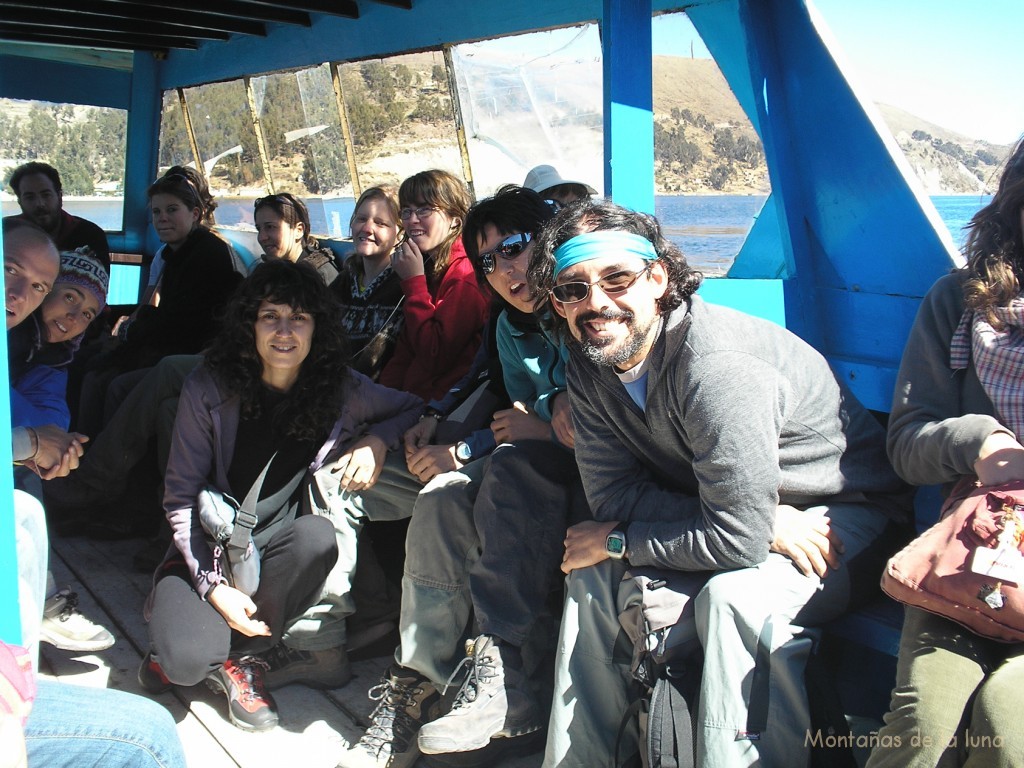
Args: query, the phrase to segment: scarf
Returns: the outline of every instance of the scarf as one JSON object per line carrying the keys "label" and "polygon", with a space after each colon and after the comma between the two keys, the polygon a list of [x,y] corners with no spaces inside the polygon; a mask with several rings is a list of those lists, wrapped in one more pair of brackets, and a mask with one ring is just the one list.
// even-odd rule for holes
{"label": "scarf", "polygon": [[978,312],[969,309],[965,311],[953,336],[950,352],[950,366],[955,370],[966,369],[973,357],[975,370],[984,390],[994,405],[1000,421],[1018,436],[1024,436],[1024,297],[1017,297],[1009,306],[996,308],[995,313],[1004,329],[998,331]]}

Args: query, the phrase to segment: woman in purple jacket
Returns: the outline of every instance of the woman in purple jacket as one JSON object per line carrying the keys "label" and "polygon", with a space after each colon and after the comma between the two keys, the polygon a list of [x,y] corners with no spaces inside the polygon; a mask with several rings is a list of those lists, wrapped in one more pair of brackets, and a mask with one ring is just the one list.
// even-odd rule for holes
{"label": "woman in purple jacket", "polygon": [[[182,391],[166,473],[164,505],[173,532],[174,546],[158,569],[149,605],[151,650],[140,669],[140,683],[154,693],[172,684],[193,685],[203,680],[227,695],[231,722],[246,730],[265,730],[278,724],[276,705],[265,689],[263,653],[275,647],[291,622],[316,601],[339,553],[330,519],[309,513],[302,503],[310,473],[330,463],[342,489],[355,492],[374,484],[386,455],[421,412],[419,399],[377,385],[347,367],[348,351],[335,300],[313,268],[306,264],[277,261],[258,266],[234,295],[219,333],[200,367],[189,376]],[[259,484],[252,542],[260,557],[259,582],[251,596],[233,585],[220,567],[219,548],[211,545],[198,518],[197,497],[208,488],[240,500]],[[343,647],[336,650],[336,685],[350,677]]]}

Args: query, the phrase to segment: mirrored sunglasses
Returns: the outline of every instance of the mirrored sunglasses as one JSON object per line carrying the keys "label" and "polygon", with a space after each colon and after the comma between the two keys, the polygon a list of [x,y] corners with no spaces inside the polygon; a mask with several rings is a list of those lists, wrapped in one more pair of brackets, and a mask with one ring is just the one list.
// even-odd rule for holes
{"label": "mirrored sunglasses", "polygon": [[481,269],[485,275],[493,273],[497,265],[497,256],[506,261],[518,257],[531,241],[534,236],[530,233],[517,233],[506,238],[495,248],[479,256]]}

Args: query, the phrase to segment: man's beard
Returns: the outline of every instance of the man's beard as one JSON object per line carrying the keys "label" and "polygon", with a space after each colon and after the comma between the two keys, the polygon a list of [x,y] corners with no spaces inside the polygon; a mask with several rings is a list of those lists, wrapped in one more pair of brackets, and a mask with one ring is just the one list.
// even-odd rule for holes
{"label": "man's beard", "polygon": [[[608,367],[619,367],[643,351],[649,333],[654,322],[654,318],[644,327],[635,326],[635,315],[628,310],[618,311],[607,310],[600,312],[589,312],[576,318],[576,327],[580,334],[579,344],[586,357],[596,365]],[[585,328],[585,323],[598,319],[623,321],[628,331],[628,335],[617,347],[611,348],[616,340],[610,339],[599,341],[590,337]]]}

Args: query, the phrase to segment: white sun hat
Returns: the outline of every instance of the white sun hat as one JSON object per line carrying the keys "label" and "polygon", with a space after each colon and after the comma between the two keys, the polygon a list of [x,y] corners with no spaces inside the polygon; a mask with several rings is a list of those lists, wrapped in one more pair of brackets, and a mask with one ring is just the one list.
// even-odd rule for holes
{"label": "white sun hat", "polygon": [[550,165],[538,165],[529,171],[522,185],[540,194],[553,187],[565,184],[577,184],[586,188],[589,194],[594,195],[598,194],[596,189],[584,182],[563,179],[555,168]]}

